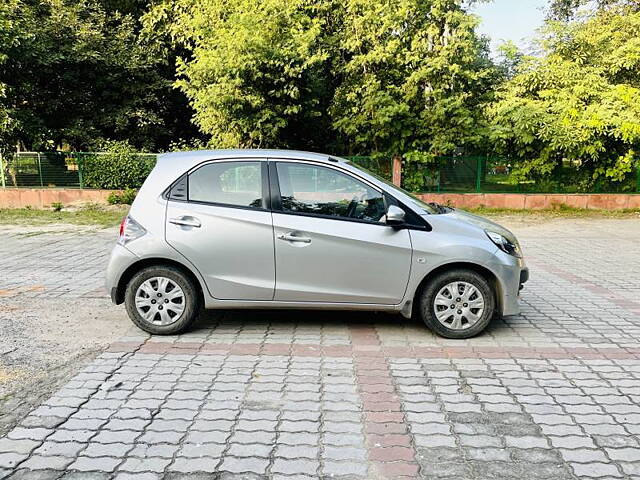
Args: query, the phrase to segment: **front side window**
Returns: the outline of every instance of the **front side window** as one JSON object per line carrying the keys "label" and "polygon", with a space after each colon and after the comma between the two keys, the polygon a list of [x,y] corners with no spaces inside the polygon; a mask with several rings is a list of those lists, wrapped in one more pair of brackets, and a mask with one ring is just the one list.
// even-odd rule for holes
{"label": "front side window", "polygon": [[188,195],[190,201],[211,203],[234,206],[263,208],[262,173],[261,162],[239,161],[237,162],[217,162],[204,165],[189,175],[188,185]]}
{"label": "front side window", "polygon": [[383,222],[386,210],[383,194],[347,174],[342,173],[330,168],[301,163],[277,162],[277,170],[283,211],[293,213],[315,214],[346,219],[351,219],[375,222]]}

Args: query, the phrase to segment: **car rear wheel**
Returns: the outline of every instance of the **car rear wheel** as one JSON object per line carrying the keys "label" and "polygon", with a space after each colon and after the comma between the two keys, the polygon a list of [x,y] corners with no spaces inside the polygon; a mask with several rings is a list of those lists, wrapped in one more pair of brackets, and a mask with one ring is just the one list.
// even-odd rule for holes
{"label": "car rear wheel", "polygon": [[488,281],[481,275],[473,270],[457,269],[441,273],[431,280],[422,293],[420,301],[420,313],[425,324],[432,330],[441,336],[448,338],[461,339],[470,338],[477,335],[485,329],[493,317],[495,310],[495,298],[493,290]]}
{"label": "car rear wheel", "polygon": [[129,317],[139,328],[153,334],[174,334],[182,332],[189,328],[196,319],[200,311],[200,304],[197,290],[191,279],[178,269],[170,266],[155,266],[145,268],[136,274],[128,283],[125,294],[125,304]]}

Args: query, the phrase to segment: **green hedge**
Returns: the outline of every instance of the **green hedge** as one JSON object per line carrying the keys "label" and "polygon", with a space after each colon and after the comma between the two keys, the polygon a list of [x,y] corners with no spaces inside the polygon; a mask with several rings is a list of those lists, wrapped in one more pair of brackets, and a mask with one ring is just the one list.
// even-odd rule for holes
{"label": "green hedge", "polygon": [[156,156],[152,154],[139,154],[131,146],[119,142],[109,144],[107,153],[97,154],[79,154],[79,165],[82,175],[82,183],[85,188],[112,189],[122,190],[140,188],[156,163]]}

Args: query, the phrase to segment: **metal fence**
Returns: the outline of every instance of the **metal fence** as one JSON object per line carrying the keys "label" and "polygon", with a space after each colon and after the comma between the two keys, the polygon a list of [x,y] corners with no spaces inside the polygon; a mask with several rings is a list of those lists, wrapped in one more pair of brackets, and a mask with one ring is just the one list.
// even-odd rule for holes
{"label": "metal fence", "polygon": [[622,181],[614,181],[604,178],[593,180],[589,172],[583,171],[567,162],[555,169],[553,173],[545,177],[527,178],[523,179],[514,167],[515,162],[508,159],[483,156],[461,156],[459,157],[442,157],[432,165],[416,164],[403,165],[403,186],[413,191],[421,192],[466,193],[640,193],[640,161]]}
{"label": "metal fence", "polygon": [[[6,157],[0,156],[0,186],[5,187],[52,188],[56,187],[65,188],[86,188],[84,179],[91,167],[90,158],[109,154],[102,152],[19,152]],[[136,154],[141,161],[155,161],[157,154]]]}
{"label": "metal fence", "polygon": [[346,159],[361,167],[363,167],[379,176],[391,181],[393,174],[393,163],[391,158],[384,158],[361,156],[352,156],[348,157],[343,157]]}
{"label": "metal fence", "polygon": [[[640,193],[640,163],[620,182],[602,179],[595,182],[587,175],[574,166],[566,164],[556,169],[553,174],[543,178],[531,179],[520,179],[510,159],[482,156],[441,157],[432,164],[405,163],[402,168],[403,187],[418,192],[479,193]],[[0,159],[0,187],[44,187],[85,188],[89,185],[83,179],[91,174],[92,157],[106,153],[84,152],[20,152]],[[347,158],[354,163],[363,167],[388,180],[392,178],[392,160],[388,158],[356,156]],[[157,154],[138,154],[139,161],[154,162]]]}

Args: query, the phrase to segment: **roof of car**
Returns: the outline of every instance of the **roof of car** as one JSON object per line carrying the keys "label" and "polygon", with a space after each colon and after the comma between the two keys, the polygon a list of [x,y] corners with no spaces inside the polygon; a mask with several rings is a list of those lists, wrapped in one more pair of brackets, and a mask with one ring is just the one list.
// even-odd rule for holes
{"label": "roof of car", "polygon": [[324,154],[310,152],[290,150],[266,149],[221,149],[219,150],[202,150],[179,152],[174,152],[163,154],[158,157],[159,160],[184,160],[193,163],[221,158],[292,158],[306,160],[312,160],[326,162],[344,161],[341,159]]}

